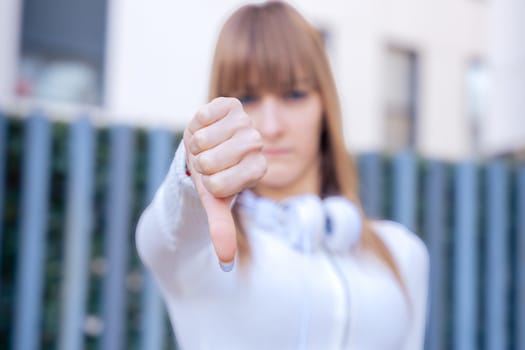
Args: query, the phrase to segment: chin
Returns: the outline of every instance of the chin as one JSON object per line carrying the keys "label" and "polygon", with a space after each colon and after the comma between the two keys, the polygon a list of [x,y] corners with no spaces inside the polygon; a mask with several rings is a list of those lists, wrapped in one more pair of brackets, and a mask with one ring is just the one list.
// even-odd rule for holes
{"label": "chin", "polygon": [[279,188],[285,188],[293,182],[294,176],[289,170],[283,169],[273,169],[269,168],[267,172],[259,182],[262,186],[276,189]]}

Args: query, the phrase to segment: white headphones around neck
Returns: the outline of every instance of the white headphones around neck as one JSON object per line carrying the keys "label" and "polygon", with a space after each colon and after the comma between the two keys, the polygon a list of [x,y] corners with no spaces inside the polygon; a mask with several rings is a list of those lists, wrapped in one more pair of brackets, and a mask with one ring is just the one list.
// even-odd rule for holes
{"label": "white headphones around neck", "polygon": [[314,195],[303,195],[292,198],[280,203],[263,197],[259,197],[250,191],[244,191],[237,199],[241,209],[249,222],[264,230],[276,235],[290,244],[293,248],[303,252],[310,252],[323,247],[334,252],[347,252],[360,240],[362,228],[362,220],[358,209],[353,202],[341,196],[335,196],[322,199]]}

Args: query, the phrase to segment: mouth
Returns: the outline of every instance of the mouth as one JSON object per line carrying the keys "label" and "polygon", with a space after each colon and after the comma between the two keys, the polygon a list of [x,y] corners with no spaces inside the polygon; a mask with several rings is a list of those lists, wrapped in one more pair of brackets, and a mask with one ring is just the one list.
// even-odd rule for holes
{"label": "mouth", "polygon": [[267,156],[279,156],[286,155],[290,153],[291,153],[291,149],[287,148],[278,148],[272,147],[270,148],[263,148],[263,154]]}

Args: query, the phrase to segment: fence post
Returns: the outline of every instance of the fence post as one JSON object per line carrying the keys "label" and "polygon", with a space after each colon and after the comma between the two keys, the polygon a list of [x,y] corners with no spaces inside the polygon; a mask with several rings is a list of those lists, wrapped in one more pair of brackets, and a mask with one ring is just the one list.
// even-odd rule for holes
{"label": "fence post", "polygon": [[7,123],[5,115],[0,111],[0,265],[1,267],[2,255],[3,229],[4,209],[4,199],[6,194],[5,190],[6,182],[5,174],[6,174],[7,147]]}
{"label": "fence post", "polygon": [[69,139],[69,161],[65,237],[65,246],[64,281],[62,287],[63,304],[62,306],[59,348],[63,350],[73,349],[78,350],[83,349],[83,323],[85,315],[89,274],[89,263],[93,215],[95,142],[95,133],[92,126],[87,118],[81,118],[70,126]]}
{"label": "fence post", "polygon": [[20,226],[20,236],[17,266],[16,299],[14,337],[14,350],[34,350],[40,348],[40,336],[44,274],[46,235],[48,227],[48,204],[50,181],[50,169],[51,129],[50,122],[41,115],[33,115],[27,119],[25,128],[22,191]]}
{"label": "fence post", "polygon": [[105,350],[120,350],[124,348],[126,301],[126,276],[128,264],[129,250],[131,236],[130,232],[132,189],[134,135],[132,130],[127,127],[113,127],[110,131],[110,147],[108,195],[106,205],[107,228],[105,234],[106,271],[103,289],[103,322],[104,328],[100,347]]}
{"label": "fence post", "polygon": [[382,204],[383,186],[382,169],[383,171],[382,162],[382,156],[370,153],[370,154],[361,155],[358,159],[361,195],[363,209],[368,216],[375,218],[379,218],[383,215]]}
{"label": "fence post", "polygon": [[425,181],[424,204],[425,202],[424,219],[424,230],[429,250],[430,260],[430,281],[429,296],[430,316],[426,341],[427,345],[426,349],[435,350],[445,349],[444,315],[445,301],[445,276],[444,247],[446,232],[446,227],[445,222],[446,218],[445,205],[446,183],[446,169],[445,164],[437,161],[430,161],[427,165],[427,169]]}
{"label": "fence post", "polygon": [[515,330],[516,342],[516,349],[525,349],[525,319],[525,162],[523,162],[516,168],[517,180],[517,194],[516,227],[516,241],[517,245],[515,270],[517,274],[516,285],[516,298],[515,302],[516,308],[516,326]]}
{"label": "fence post", "polygon": [[416,232],[416,207],[417,185],[417,175],[416,160],[414,155],[412,152],[404,151],[406,152],[398,153],[393,159],[393,199],[393,216],[394,220],[404,225],[411,231]]}
{"label": "fence post", "polygon": [[508,344],[506,332],[508,287],[507,283],[508,271],[508,265],[507,261],[508,253],[507,245],[509,224],[507,215],[509,208],[508,201],[509,197],[507,193],[508,185],[507,166],[501,161],[497,160],[487,164],[487,204],[485,213],[486,219],[486,238],[485,253],[486,269],[485,288],[486,292],[485,309],[485,345],[487,350],[495,350],[506,349]]}
{"label": "fence post", "polygon": [[[143,273],[145,284],[141,307],[142,313],[142,333],[140,349],[144,350],[155,349],[164,349],[165,327],[164,320],[165,315],[163,303],[158,290],[152,277],[150,272],[144,268]],[[160,130],[154,130],[148,133],[148,162],[146,199],[148,203],[152,200],[155,193],[166,174],[173,156],[172,151],[173,139],[172,135],[168,131]]]}
{"label": "fence post", "polygon": [[476,166],[470,162],[466,162],[456,165],[454,176],[455,214],[454,237],[454,282],[453,299],[454,317],[453,348],[460,350],[478,350],[476,338],[478,315],[477,311],[478,299],[478,270],[477,266],[478,258],[478,227],[477,223],[478,217],[478,179]]}

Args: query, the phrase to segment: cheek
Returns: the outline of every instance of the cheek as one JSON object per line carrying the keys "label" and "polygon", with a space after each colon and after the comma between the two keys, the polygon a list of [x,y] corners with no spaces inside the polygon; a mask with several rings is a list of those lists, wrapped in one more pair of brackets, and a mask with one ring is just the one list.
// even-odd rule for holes
{"label": "cheek", "polygon": [[310,155],[310,158],[316,156],[319,152],[320,141],[321,133],[322,119],[319,110],[319,114],[313,115],[308,117],[304,119],[302,123],[298,124],[296,130],[296,138],[301,145],[304,151],[304,155]]}
{"label": "cheek", "polygon": [[320,140],[319,129],[316,128],[314,129],[301,128],[296,138],[296,147],[299,157],[298,161],[302,163],[305,162],[312,162],[318,157],[319,151]]}

